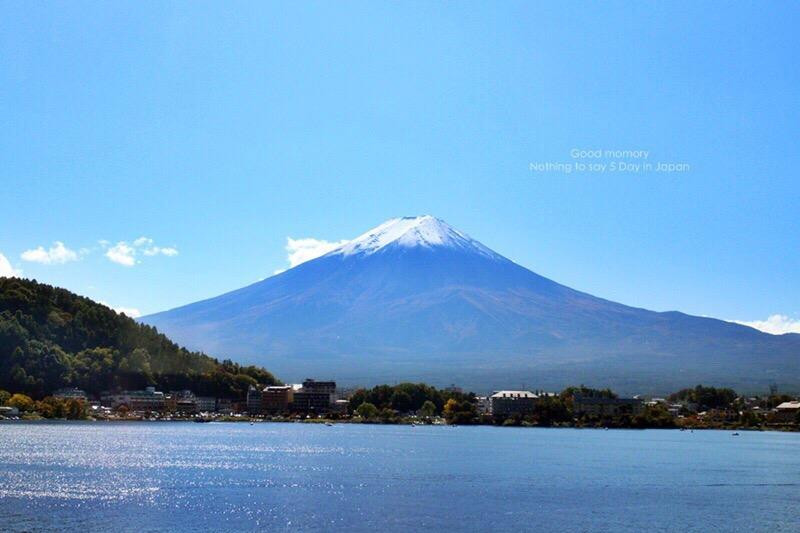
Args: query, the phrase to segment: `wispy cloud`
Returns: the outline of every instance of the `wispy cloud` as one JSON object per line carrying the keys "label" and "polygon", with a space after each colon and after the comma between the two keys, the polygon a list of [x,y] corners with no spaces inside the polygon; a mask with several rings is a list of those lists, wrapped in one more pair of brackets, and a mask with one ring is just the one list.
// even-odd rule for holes
{"label": "wispy cloud", "polygon": [[131,267],[141,262],[136,258],[139,254],[150,257],[160,255],[171,257],[178,255],[178,250],[174,247],[161,247],[155,245],[153,239],[146,237],[140,237],[129,243],[126,241],[120,241],[111,247],[109,242],[104,240],[99,241],[101,246],[106,247],[105,255],[110,261],[124,266]]}
{"label": "wispy cloud", "polygon": [[53,245],[48,250],[39,245],[37,248],[24,251],[21,255],[21,258],[26,261],[49,265],[52,264],[61,264],[78,260],[80,254],[66,247],[62,241],[55,241]]}
{"label": "wispy cloud", "polygon": [[732,322],[752,327],[761,331],[772,334],[777,335],[788,333],[800,333],[800,319],[793,319],[785,315],[777,314],[772,314],[765,320],[746,321],[734,320]]}
{"label": "wispy cloud", "polygon": [[146,248],[142,251],[145,256],[163,255],[172,257],[178,255],[178,250],[173,247],[165,247],[151,246],[153,247]]}
{"label": "wispy cloud", "polygon": [[14,277],[22,275],[22,271],[14,268],[5,256],[0,252],[0,277]]}
{"label": "wispy cloud", "polygon": [[[287,259],[289,264],[288,268],[292,268],[298,265],[321,256],[348,242],[347,240],[335,241],[329,241],[311,238],[294,239],[287,236],[287,244],[285,248],[288,254]],[[275,271],[276,275],[286,269],[280,269]]]}

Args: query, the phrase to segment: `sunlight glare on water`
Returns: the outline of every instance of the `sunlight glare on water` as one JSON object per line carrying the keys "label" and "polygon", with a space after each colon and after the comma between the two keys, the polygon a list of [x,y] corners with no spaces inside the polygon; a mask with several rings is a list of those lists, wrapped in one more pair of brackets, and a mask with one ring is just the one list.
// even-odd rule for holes
{"label": "sunlight glare on water", "polygon": [[335,527],[359,532],[379,528],[385,531],[524,529],[572,531],[612,530],[617,531],[794,531],[800,520],[800,434],[743,432],[738,438],[724,431],[611,431],[515,428],[281,424],[101,423],[49,423],[0,423],[0,523],[12,531],[108,531],[200,531],[276,529],[281,530],[327,531]]}

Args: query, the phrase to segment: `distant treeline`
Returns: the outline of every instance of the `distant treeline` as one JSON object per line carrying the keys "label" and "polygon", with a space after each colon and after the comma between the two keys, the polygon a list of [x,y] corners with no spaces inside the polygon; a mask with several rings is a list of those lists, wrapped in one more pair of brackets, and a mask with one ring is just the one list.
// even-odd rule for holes
{"label": "distant treeline", "polygon": [[[448,423],[466,425],[476,424],[549,426],[563,424],[574,423],[573,400],[575,395],[590,396],[602,398],[617,398],[616,394],[608,389],[593,389],[582,386],[566,388],[558,395],[544,395],[537,401],[532,413],[499,417],[480,412],[475,394],[440,389],[421,383],[402,383],[397,385],[380,385],[370,389],[359,389],[350,398],[349,409],[351,413],[367,419],[387,423],[396,422],[408,413],[418,413],[424,417],[443,416]],[[626,427],[673,427],[672,417],[662,409],[646,411],[635,420],[626,418],[604,423]]]}
{"label": "distant treeline", "polygon": [[278,384],[276,378],[264,369],[253,366],[241,366],[229,360],[220,361],[201,353],[189,351],[175,344],[154,328],[140,323],[103,305],[60,288],[17,278],[0,278],[0,388],[27,394],[35,398],[41,398],[60,388],[70,386],[81,388],[91,395],[114,389],[137,389],[152,385],[164,390],[190,389],[197,394],[239,398],[244,396],[248,387],[255,384]]}
{"label": "distant treeline", "polygon": [[406,413],[419,412],[426,416],[440,415],[445,412],[449,404],[449,412],[462,411],[466,413],[466,417],[471,419],[477,413],[475,405],[475,394],[439,389],[423,383],[402,383],[394,386],[386,385],[379,385],[369,389],[359,389],[352,394],[349,399],[349,409],[352,414],[357,414],[367,419],[379,419],[383,421],[394,421],[401,415]]}
{"label": "distant treeline", "polygon": [[[529,413],[501,416],[480,412],[475,394],[441,390],[422,383],[402,383],[394,386],[382,385],[369,389],[359,389],[350,397],[349,412],[364,419],[385,423],[395,423],[402,420],[408,413],[415,413],[423,417],[443,416],[449,423],[503,425],[605,427],[646,428],[676,428],[676,417],[671,414],[664,403],[644,405],[640,412],[610,416],[579,415],[574,407],[576,397],[605,398],[610,399],[619,398],[611,389],[594,389],[582,385],[568,387],[557,394],[541,395]],[[685,414],[690,415],[689,406],[693,411],[730,410],[744,413],[733,423],[743,426],[757,426],[763,421],[752,418],[751,411],[733,389],[698,386],[681,390],[667,397],[669,402],[686,405]],[[769,409],[781,402],[791,400],[790,396],[769,396],[758,402],[761,409]]]}

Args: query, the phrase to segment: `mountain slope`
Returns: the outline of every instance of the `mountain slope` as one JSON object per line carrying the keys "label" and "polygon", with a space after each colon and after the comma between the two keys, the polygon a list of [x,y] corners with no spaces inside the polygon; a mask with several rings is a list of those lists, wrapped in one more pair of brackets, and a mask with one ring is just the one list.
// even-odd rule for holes
{"label": "mountain slope", "polygon": [[240,366],[229,361],[221,363],[201,353],[190,352],[178,346],[151,327],[141,324],[100,304],[62,289],[19,278],[0,278],[0,389],[27,393],[39,397],[65,386],[77,386],[92,394],[116,388],[137,388],[149,385],[156,385],[167,390],[189,388],[200,394],[216,394],[232,397],[242,397],[249,384],[276,382],[272,375],[260,368]]}
{"label": "mountain slope", "polygon": [[326,374],[345,382],[365,383],[411,379],[461,383],[481,390],[524,383],[538,388],[581,382],[616,386],[622,390],[664,390],[701,381],[749,388],[773,382],[797,384],[800,376],[800,335],[772,336],[741,325],[676,313],[658,313],[617,304],[566,287],[515,264],[438,219],[428,216],[392,219],[324,256],[242,289],[142,319],[192,347],[235,354],[249,361],[264,363],[289,378]]}

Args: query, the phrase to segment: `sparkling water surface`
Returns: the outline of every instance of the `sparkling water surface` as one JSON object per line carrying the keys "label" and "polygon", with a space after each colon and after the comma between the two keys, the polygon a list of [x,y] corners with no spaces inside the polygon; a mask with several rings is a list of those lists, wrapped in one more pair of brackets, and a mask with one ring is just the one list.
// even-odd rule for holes
{"label": "sparkling water surface", "polygon": [[612,430],[354,425],[151,422],[58,422],[24,423],[0,422],[0,530],[9,531],[319,531],[800,531],[800,434],[716,431]]}

